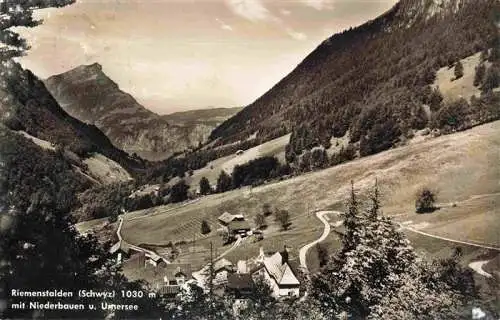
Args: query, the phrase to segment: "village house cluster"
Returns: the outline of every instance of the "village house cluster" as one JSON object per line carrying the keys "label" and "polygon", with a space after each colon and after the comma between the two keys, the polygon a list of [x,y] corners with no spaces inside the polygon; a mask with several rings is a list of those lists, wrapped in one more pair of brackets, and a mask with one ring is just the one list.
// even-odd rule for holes
{"label": "village house cluster", "polygon": [[[125,258],[135,264],[143,276],[148,279],[153,289],[161,293],[174,298],[179,294],[182,288],[187,288],[191,284],[198,286],[207,291],[211,277],[213,286],[221,295],[228,291],[240,298],[244,298],[251,293],[254,285],[257,281],[262,280],[268,284],[272,291],[272,295],[277,298],[284,297],[298,297],[300,293],[300,282],[297,276],[297,268],[289,260],[289,254],[286,247],[281,251],[267,255],[261,247],[259,257],[247,260],[241,260],[234,264],[229,260],[222,258],[213,262],[213,269],[209,263],[197,271],[193,272],[190,264],[172,263],[166,259],[145,251],[138,251],[137,247],[128,245],[121,240],[111,248],[110,253],[114,254],[120,264]],[[212,268],[212,277],[209,275]]]}
{"label": "village house cluster", "polygon": [[[300,282],[297,276],[297,267],[289,259],[289,253],[286,245],[282,251],[265,253],[262,246],[258,256],[247,260],[240,260],[235,264],[224,258],[215,259],[195,272],[189,263],[175,263],[151,250],[129,244],[121,239],[109,251],[114,257],[117,264],[122,264],[126,259],[128,264],[131,264],[141,277],[149,282],[153,290],[175,299],[183,288],[187,289],[189,285],[196,285],[205,290],[209,290],[211,284],[218,294],[230,293],[242,300],[252,293],[256,282],[263,281],[269,285],[273,296],[277,298],[288,297],[298,297],[300,293]],[[232,214],[224,211],[217,219],[220,226],[219,230],[223,231],[231,239],[244,238],[251,235],[262,236],[261,231],[252,227],[242,214]]]}

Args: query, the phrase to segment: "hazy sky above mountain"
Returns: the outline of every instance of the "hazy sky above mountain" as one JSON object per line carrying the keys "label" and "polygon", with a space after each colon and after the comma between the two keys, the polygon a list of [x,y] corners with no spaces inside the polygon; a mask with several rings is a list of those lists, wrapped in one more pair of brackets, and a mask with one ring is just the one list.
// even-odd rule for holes
{"label": "hazy sky above mountain", "polygon": [[311,51],[332,34],[374,18],[395,5],[395,0],[143,0],[82,0],[66,8],[40,10],[36,16],[45,20],[43,25],[22,32],[32,45],[32,49],[21,60],[22,64],[42,78],[65,71],[82,64],[101,63],[105,73],[118,83],[121,89],[132,94],[146,107],[161,114],[196,108],[242,106],[249,104],[264,93],[289,72]]}

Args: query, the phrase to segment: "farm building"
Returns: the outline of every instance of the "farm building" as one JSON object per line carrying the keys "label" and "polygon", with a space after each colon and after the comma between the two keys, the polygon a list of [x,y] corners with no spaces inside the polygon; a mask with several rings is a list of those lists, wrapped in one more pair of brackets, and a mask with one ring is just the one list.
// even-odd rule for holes
{"label": "farm building", "polygon": [[145,253],[145,257],[147,258],[146,263],[148,263],[156,267],[157,266],[161,263],[168,264],[172,263],[165,258],[159,255],[154,252],[150,251],[149,251]]}
{"label": "farm building", "polygon": [[218,220],[222,225],[227,226],[232,222],[235,221],[244,221],[245,219],[243,215],[241,214],[237,214],[233,215],[228,212],[224,212],[221,216],[218,217]]}
{"label": "farm building", "polygon": [[227,226],[229,223],[233,221],[233,215],[228,212],[224,212],[221,216],[218,217],[218,220],[222,225]]}
{"label": "farm building", "polygon": [[159,263],[163,261],[163,259],[158,255],[146,254],[147,259],[146,262],[156,267]]}
{"label": "farm building", "polygon": [[288,260],[288,251],[286,249],[282,252],[278,252],[268,257],[264,256],[261,263],[252,273],[253,276],[260,276],[269,284],[273,292],[273,296],[277,297],[290,296],[294,296],[298,297],[300,292],[300,283]]}
{"label": "farm building", "polygon": [[251,227],[248,221],[242,220],[234,220],[228,224],[228,232],[233,235],[238,235],[236,234],[245,235],[251,230]]}
{"label": "farm building", "polygon": [[[218,285],[222,285],[226,284],[229,275],[235,272],[235,268],[233,264],[226,259],[220,259],[214,263],[214,269],[213,267],[214,277],[213,284],[217,286]],[[210,263],[203,267],[200,271],[193,273],[193,278],[196,279],[201,286],[208,286],[208,282],[210,277]]]}
{"label": "farm building", "polygon": [[234,215],[233,216],[233,221],[244,221],[245,219],[243,215],[241,214],[236,214]]}

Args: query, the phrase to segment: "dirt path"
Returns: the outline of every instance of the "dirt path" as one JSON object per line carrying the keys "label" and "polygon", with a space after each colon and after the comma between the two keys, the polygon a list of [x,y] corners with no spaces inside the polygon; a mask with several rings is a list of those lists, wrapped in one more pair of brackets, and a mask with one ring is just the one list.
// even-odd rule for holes
{"label": "dirt path", "polygon": [[238,238],[234,244],[228,249],[220,255],[215,259],[213,260],[216,261],[217,261],[221,259],[232,251],[236,248],[243,242],[243,238]]}
{"label": "dirt path", "polygon": [[490,262],[490,260],[485,260],[483,261],[477,261],[469,263],[469,265],[468,266],[477,273],[485,277],[490,278],[493,276],[482,269],[483,266]]}
{"label": "dirt path", "polygon": [[122,241],[123,240],[121,234],[121,230],[123,225],[124,219],[120,216],[118,217],[119,221],[119,225],[117,230],[116,233],[119,240],[120,241]]}
{"label": "dirt path", "polygon": [[[488,245],[474,243],[447,238],[435,235],[430,234],[410,227],[407,227],[400,223],[401,228],[424,236],[442,240],[455,243],[471,246],[492,250],[500,252],[500,248]],[[468,267],[480,275],[489,278],[493,276],[485,271],[481,268],[489,262],[489,259],[484,261],[477,261],[469,263]]]}
{"label": "dirt path", "polygon": [[127,219],[127,221],[139,220],[140,219],[149,218],[153,216],[164,214],[192,204],[197,202],[201,200],[203,198],[196,198],[196,199],[186,202],[179,206],[173,208],[169,208],[163,211],[160,211],[154,210],[158,207],[154,207],[147,209],[148,213],[144,214],[144,215]]}
{"label": "dirt path", "polygon": [[315,245],[320,242],[325,240],[328,236],[331,230],[331,228],[330,224],[326,218],[325,217],[326,214],[340,214],[340,212],[334,211],[318,211],[317,213],[316,211],[316,216],[324,225],[324,230],[320,238],[302,247],[299,251],[299,256],[300,264],[303,269],[307,271],[308,270],[307,265],[306,258],[308,250]]}
{"label": "dirt path", "polygon": [[150,250],[146,249],[140,247],[129,243],[125,240],[122,238],[121,231],[123,224],[124,220],[123,217],[119,216],[118,218],[120,222],[117,230],[116,233],[119,240],[127,245],[132,249],[136,251],[143,252],[152,257],[157,256],[159,255]]}
{"label": "dirt path", "polygon": [[482,248],[486,249],[493,250],[500,252],[500,248],[485,244],[481,244],[463,241],[448,238],[435,235],[424,232],[404,225],[404,224],[399,223],[400,227],[405,230],[423,235],[429,237],[455,243],[471,246]]}

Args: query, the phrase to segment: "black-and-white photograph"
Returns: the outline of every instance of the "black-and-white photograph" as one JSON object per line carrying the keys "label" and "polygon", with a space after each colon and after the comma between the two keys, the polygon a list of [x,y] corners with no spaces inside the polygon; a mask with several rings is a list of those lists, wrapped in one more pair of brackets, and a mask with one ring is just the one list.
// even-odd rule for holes
{"label": "black-and-white photograph", "polygon": [[500,320],[500,0],[0,0],[0,319],[289,320]]}

